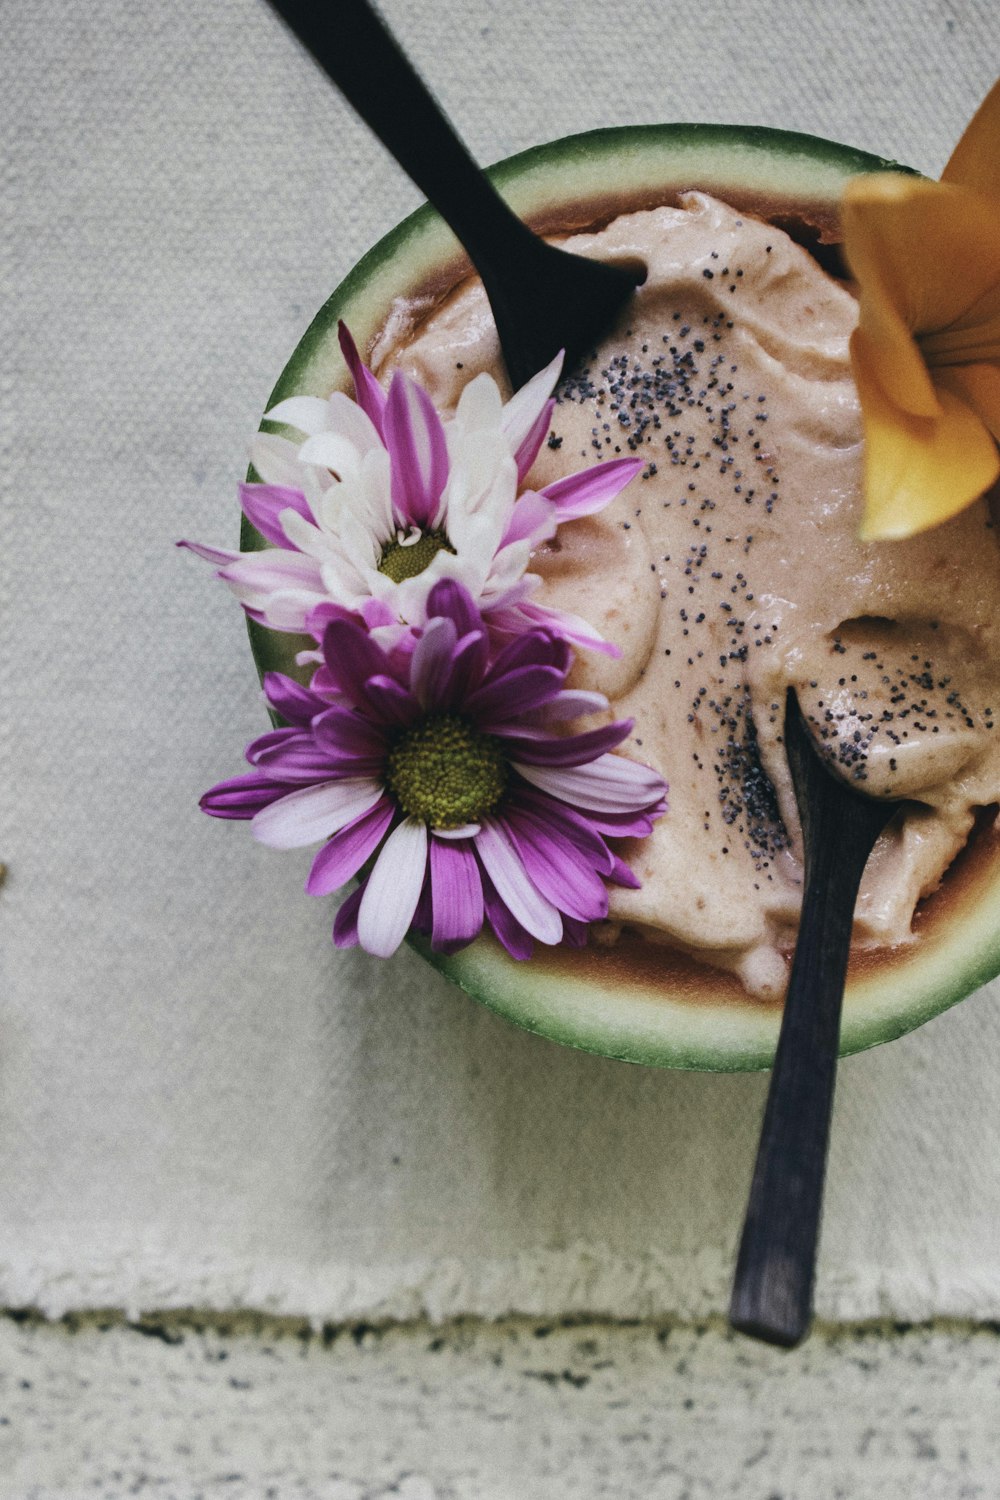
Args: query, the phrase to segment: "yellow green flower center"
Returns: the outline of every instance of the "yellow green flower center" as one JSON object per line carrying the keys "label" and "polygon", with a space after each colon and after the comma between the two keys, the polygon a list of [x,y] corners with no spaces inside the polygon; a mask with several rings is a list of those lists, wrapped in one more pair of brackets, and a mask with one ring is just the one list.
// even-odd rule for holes
{"label": "yellow green flower center", "polygon": [[508,775],[507,760],[499,740],[478,731],[456,714],[446,713],[428,717],[400,735],[389,754],[387,765],[387,783],[406,815],[423,819],[433,828],[450,829],[477,821],[497,807],[506,787]]}
{"label": "yellow green flower center", "polygon": [[418,575],[424,571],[440,551],[455,552],[443,530],[424,531],[412,544],[393,540],[384,545],[378,571],[398,583]]}

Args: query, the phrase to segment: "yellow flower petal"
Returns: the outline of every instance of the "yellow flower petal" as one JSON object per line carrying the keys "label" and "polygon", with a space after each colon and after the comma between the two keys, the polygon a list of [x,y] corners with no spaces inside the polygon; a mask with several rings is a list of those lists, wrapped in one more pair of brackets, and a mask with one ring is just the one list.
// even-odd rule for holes
{"label": "yellow flower petal", "polygon": [[974,364],[952,367],[938,372],[938,387],[953,391],[977,414],[996,439],[1000,442],[1000,366],[993,364]]}
{"label": "yellow flower petal", "polygon": [[959,184],[995,199],[1000,199],[1000,80],[998,80],[967,127],[942,174],[942,181]]}
{"label": "yellow flower petal", "polygon": [[846,187],[842,207],[844,247],[852,271],[860,286],[859,324],[862,336],[860,340],[873,375],[897,406],[917,416],[934,417],[940,410],[929,373],[912,334],[915,325],[909,313],[907,292],[910,252],[908,243],[899,246],[895,218],[896,204],[908,201],[909,178],[881,173],[873,179],[854,179]]}
{"label": "yellow flower petal", "polygon": [[994,441],[980,417],[952,390],[939,387],[941,414],[935,418],[916,417],[898,408],[885,393],[863,359],[855,363],[855,374],[862,405],[865,442],[865,483],[866,507],[860,534],[864,541],[905,538],[951,518],[987,491],[1000,475],[1000,461]]}
{"label": "yellow flower petal", "polygon": [[892,174],[876,174],[851,180],[845,193],[844,213],[845,252],[864,294],[887,296],[907,327],[916,334],[935,333],[959,322],[975,321],[977,305],[995,294],[1000,283],[1000,204],[962,187]]}

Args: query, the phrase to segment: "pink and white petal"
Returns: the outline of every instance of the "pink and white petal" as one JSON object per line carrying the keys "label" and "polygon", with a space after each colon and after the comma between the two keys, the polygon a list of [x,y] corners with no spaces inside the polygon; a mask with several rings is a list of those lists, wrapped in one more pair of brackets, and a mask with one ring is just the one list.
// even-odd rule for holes
{"label": "pink and white petal", "polygon": [[354,384],[356,402],[370,419],[381,436],[386,396],[373,373],[364,365],[352,335],[341,320],[338,324],[338,335],[340,347]]}
{"label": "pink and white petal", "polygon": [[269,847],[283,849],[302,847],[328,837],[371,808],[384,795],[381,783],[369,777],[332,781],[294,791],[256,814],[251,826],[254,837]]}
{"label": "pink and white petal", "polygon": [[308,436],[324,431],[328,425],[327,402],[321,398],[308,396],[289,397],[279,402],[265,414],[265,420],[294,428]]}
{"label": "pink and white petal", "polygon": [[234,562],[243,555],[238,551],[216,548],[184,539],[175,542],[176,547],[191,551],[200,558],[218,566],[226,566]]}
{"label": "pink and white petal", "polygon": [[522,483],[531,469],[548,432],[556,402],[550,399],[545,405],[526,436],[516,451],[515,458],[518,474],[518,482]]}
{"label": "pink and white petal", "polygon": [[621,648],[613,642],[605,641],[592,624],[576,614],[528,601],[520,607],[530,623],[552,630],[563,636],[569,641],[586,649],[595,650],[616,659],[622,656]]}
{"label": "pink and white petal", "polygon": [[520,774],[531,784],[574,807],[615,813],[638,811],[658,802],[665,796],[665,783],[651,768],[616,754],[607,753],[588,765],[567,767],[555,767],[531,764],[517,760],[511,761]]}
{"label": "pink and white petal", "polygon": [[415,646],[411,664],[410,687],[423,708],[427,709],[443,701],[451,675],[457,636],[457,631],[453,620],[437,616],[427,624]]}
{"label": "pink and white petal", "polygon": [[395,515],[402,525],[426,525],[434,514],[449,473],[448,451],[443,426],[428,394],[402,372],[397,370],[391,383],[385,410],[383,428],[385,444],[389,451],[392,467],[391,493]]}
{"label": "pink and white petal", "polygon": [[562,478],[545,487],[540,493],[556,504],[560,523],[596,513],[609,504],[644,467],[644,460],[623,458],[601,462],[590,468]]}
{"label": "pink and white petal", "polygon": [[252,595],[265,596],[272,591],[297,587],[322,594],[323,590],[319,565],[317,561],[296,551],[273,548],[266,548],[257,552],[239,554],[235,560],[221,571],[219,576],[237,588],[248,590]]}
{"label": "pink and white petal", "polygon": [[378,846],[397,812],[394,801],[384,796],[374,807],[335,834],[316,854],[305,888],[308,894],[316,896],[326,895],[338,889],[354,876]]}
{"label": "pink and white petal", "polygon": [[590,714],[609,711],[610,706],[606,697],[601,693],[576,689],[566,689],[557,694],[546,706],[542,717],[547,721],[562,721]]}
{"label": "pink and white petal", "polygon": [[564,351],[560,351],[546,367],[537,373],[511,397],[504,407],[501,422],[502,429],[511,451],[515,455],[528,438],[547,403],[562,370]]}
{"label": "pink and white petal", "polygon": [[547,944],[555,944],[561,939],[562,925],[560,912],[538,889],[530,878],[507,829],[495,819],[485,818],[474,842],[476,851],[500,898],[518,923],[533,936]]}
{"label": "pink and white petal", "polygon": [[500,544],[502,549],[518,541],[528,541],[533,549],[556,534],[559,519],[556,507],[552,501],[533,491],[525,491],[516,502]]}
{"label": "pink and white petal", "polygon": [[407,818],[396,827],[385,842],[365,886],[358,917],[358,935],[361,946],[374,956],[389,957],[395,952],[410,926],[421,894],[427,862],[427,828],[421,819]]}
{"label": "pink and white petal", "polygon": [[282,513],[290,509],[295,511],[304,519],[311,522],[314,518],[304,493],[300,490],[284,486],[262,484],[240,483],[239,490],[242,511],[253,527],[272,545],[283,548],[289,547],[288,538],[280,519]]}
{"label": "pink and white petal", "polygon": [[440,842],[433,834],[430,840],[430,867],[433,910],[432,941],[435,947],[447,943],[471,941],[482,928],[484,913],[483,890],[479,867],[471,842]]}

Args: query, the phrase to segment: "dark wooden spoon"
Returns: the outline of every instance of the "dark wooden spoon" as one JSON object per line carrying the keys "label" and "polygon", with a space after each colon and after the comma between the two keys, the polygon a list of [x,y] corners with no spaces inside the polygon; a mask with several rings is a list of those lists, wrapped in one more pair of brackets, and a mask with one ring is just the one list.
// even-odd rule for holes
{"label": "dark wooden spoon", "polygon": [[474,161],[385,26],[366,0],[270,0],[270,3],[459,238],[483,282],[491,304],[510,381],[516,390],[564,348],[567,370],[606,331],[645,274],[641,268],[609,265],[561,251],[535,236],[507,206]]}
{"label": "dark wooden spoon", "polygon": [[863,871],[878,836],[899,809],[901,803],[868,797],[829,768],[804,720],[794,692],[789,689],[786,706],[785,741],[802,829],[805,855],[805,886],[799,931],[737,1263],[729,1319],[734,1329],[788,1348],[802,1341],[811,1323],[816,1254],[838,1051],[841,1012],[854,909]]}

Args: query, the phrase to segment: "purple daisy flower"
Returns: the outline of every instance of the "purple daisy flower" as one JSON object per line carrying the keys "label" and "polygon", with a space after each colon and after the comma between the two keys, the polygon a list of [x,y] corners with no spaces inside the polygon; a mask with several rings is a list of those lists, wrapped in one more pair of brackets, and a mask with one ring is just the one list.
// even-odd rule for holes
{"label": "purple daisy flower", "polygon": [[[358,611],[384,643],[425,622],[428,595],[441,579],[457,580],[470,591],[495,633],[512,633],[544,623],[586,646],[619,655],[585,620],[533,601],[542,580],[529,570],[533,552],[563,524],[605,508],[643,467],[642,459],[610,459],[535,491],[523,487],[548,430],[555,403],[550,394],[560,373],[561,355],[505,403],[494,380],[484,372],[468,383],[452,416],[443,419],[424,390],[400,371],[385,392],[362,361],[348,331],[341,325],[341,346],[355,386],[355,401],[336,391],[329,398],[289,397],[267,412],[267,419],[305,434],[301,444],[275,434],[259,434],[252,448],[252,463],[265,482],[240,485],[243,512],[270,545],[245,553],[185,541],[178,544],[211,561],[252,618],[271,629],[322,636],[331,605]],[[318,651],[301,659],[319,661]]]}
{"label": "purple daisy flower", "polygon": [[564,687],[573,654],[566,640],[549,629],[530,629],[496,650],[475,602],[462,584],[444,579],[428,596],[428,619],[411,650],[388,651],[369,633],[362,618],[342,609],[324,628],[322,665],[308,689],[277,673],[263,679],[268,701],[287,722],[247,747],[252,772],[219,784],[202,798],[202,809],[216,817],[250,819],[255,837],[275,848],[293,848],[323,840],[306,885],[309,894],[328,895],[372,863],[337,915],[333,941],[385,957],[393,953],[411,926],[429,935],[436,950],[454,951],[470,943],[487,923],[514,958],[529,957],[533,941],[583,943],[587,924],[608,915],[607,880],[635,887],[639,882],[606,840],[645,836],[665,809],[666,784],[652,769],[612,752],[631,730],[631,721],[614,722],[584,733],[567,733],[567,720],[609,708],[603,696]]}

